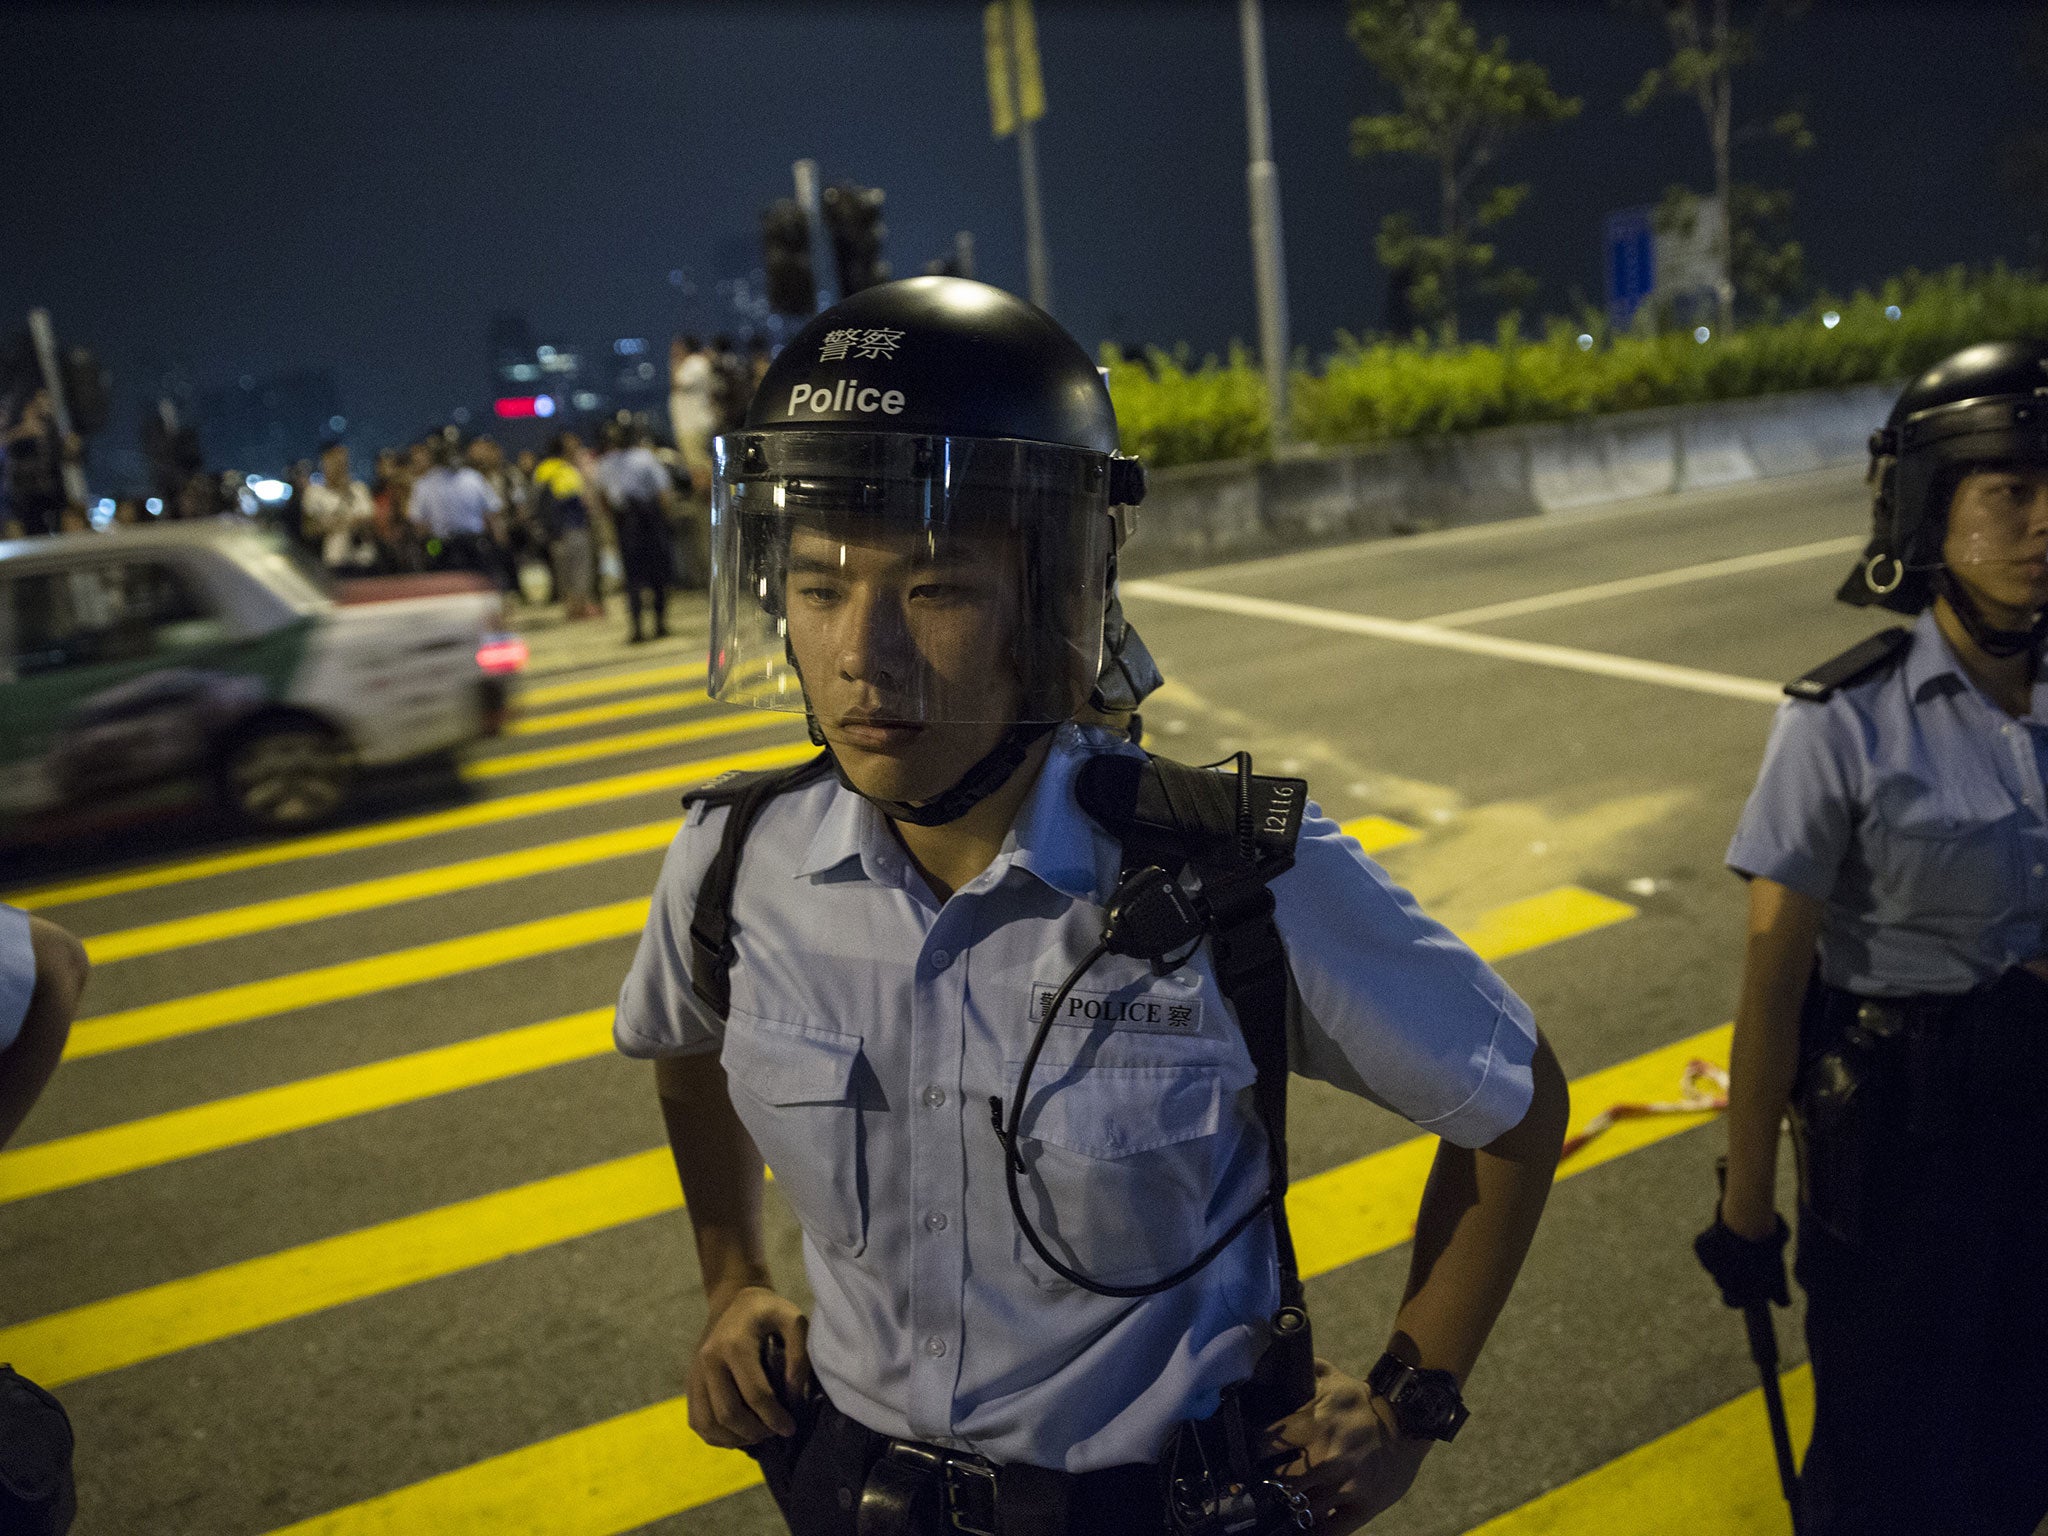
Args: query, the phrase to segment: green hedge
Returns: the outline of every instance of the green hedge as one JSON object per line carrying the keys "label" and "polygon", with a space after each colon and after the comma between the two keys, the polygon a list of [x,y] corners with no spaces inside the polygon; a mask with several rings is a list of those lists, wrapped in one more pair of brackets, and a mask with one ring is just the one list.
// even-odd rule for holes
{"label": "green hedge", "polygon": [[[1592,329],[1593,346],[1581,349],[1579,325],[1554,320],[1540,339],[1523,337],[1509,320],[1494,343],[1437,347],[1381,341],[1361,344],[1345,335],[1319,371],[1293,371],[1291,413],[1297,440],[1339,445],[1866,382],[1910,375],[1973,341],[2048,334],[2048,280],[2000,269],[1972,273],[1959,268],[1938,274],[1911,273],[1845,300],[1819,300],[1799,317],[1697,342],[1689,331],[1646,337]],[[1143,366],[1105,354],[1125,449],[1156,467],[1267,454],[1270,448],[1270,417],[1263,375],[1243,348],[1194,366],[1185,348],[1174,354],[1154,351]],[[1824,328],[1821,315],[1838,312],[1839,324]]]}

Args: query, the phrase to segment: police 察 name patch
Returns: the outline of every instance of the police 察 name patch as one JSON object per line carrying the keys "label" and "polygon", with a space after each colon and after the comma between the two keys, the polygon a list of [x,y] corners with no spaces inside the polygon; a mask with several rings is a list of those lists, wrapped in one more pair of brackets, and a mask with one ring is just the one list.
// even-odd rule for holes
{"label": "police \u5bdf name patch", "polygon": [[[1061,1003],[1055,1023],[1084,1028],[1104,1027],[1145,1032],[1194,1035],[1200,1033],[1203,1001],[1198,990],[1174,985],[1141,990],[1127,987],[1110,991],[1072,990]],[[1034,985],[1029,1008],[1029,1019],[1034,1025],[1044,1021],[1045,1011],[1059,994],[1058,982]]]}

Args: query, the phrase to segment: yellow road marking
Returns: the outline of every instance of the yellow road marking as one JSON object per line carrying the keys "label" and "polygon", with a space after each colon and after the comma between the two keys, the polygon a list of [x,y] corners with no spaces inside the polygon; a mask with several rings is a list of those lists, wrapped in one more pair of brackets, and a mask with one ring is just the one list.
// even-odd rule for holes
{"label": "yellow road marking", "polygon": [[1413,827],[1383,816],[1367,815],[1341,824],[1340,831],[1358,841],[1369,857],[1416,840],[1422,835]]}
{"label": "yellow road marking", "polygon": [[756,1463],[742,1452],[710,1448],[689,1429],[686,1402],[678,1396],[275,1531],[270,1536],[484,1536],[610,1536],[655,1522],[671,1513],[740,1491],[762,1481]]}
{"label": "yellow road marking", "polygon": [[679,1208],[682,1199],[673,1160],[664,1149],[644,1152],[117,1296],[0,1329],[0,1358],[26,1365],[33,1378],[51,1386],[133,1364]]}
{"label": "yellow road marking", "polygon": [[[792,716],[769,711],[750,709],[731,715],[623,734],[557,747],[483,758],[465,764],[461,775],[466,781],[479,782],[510,775],[774,727],[789,727],[797,723]],[[805,756],[817,750],[806,745]]]}
{"label": "yellow road marking", "polygon": [[[618,1172],[627,1165],[667,1168],[666,1153],[654,1151],[489,1195],[31,1321],[0,1333],[0,1359],[32,1360],[29,1374],[47,1382],[70,1380],[379,1293],[672,1209],[681,1202],[672,1173],[657,1186]],[[1291,1217],[1297,1196],[1310,1202],[1298,1219],[1304,1273],[1315,1273],[1406,1240],[1436,1138],[1423,1137],[1297,1184],[1289,1196]],[[292,1096],[290,1084],[264,1111],[292,1119],[290,1130],[360,1110],[315,1117],[313,1103]],[[366,1096],[397,1091],[393,1078],[337,1074]],[[558,1235],[541,1241],[509,1240],[526,1223],[548,1224]],[[1604,1139],[1572,1164],[1593,1166]],[[160,1131],[134,1131],[145,1142]]]}
{"label": "yellow road marking", "polygon": [[107,1127],[0,1152],[0,1203],[10,1202],[562,1064],[605,1054],[610,1049],[612,1009],[606,1007]]}
{"label": "yellow road marking", "polygon": [[[1665,1536],[1672,1531],[1694,1536],[1742,1536],[1791,1531],[1789,1515],[1780,1487],[1760,1388],[1749,1393],[1475,1529],[1469,1536]],[[1803,1364],[1780,1377],[1795,1454],[1802,1457],[1811,1433],[1813,1392],[1810,1368]]]}
{"label": "yellow road marking", "polygon": [[[752,1463],[698,1456],[701,1445],[687,1430],[685,1402],[679,1399],[600,1423],[336,1511],[288,1529],[290,1536],[395,1536],[417,1530],[488,1536],[510,1529],[559,1536],[608,1536],[712,1502],[756,1481]],[[1287,1207],[1303,1273],[1311,1277],[1399,1246],[1412,1236],[1413,1220],[1439,1141],[1424,1135],[1291,1186]],[[1658,1096],[1668,1094],[1684,1061],[1698,1055],[1724,1063],[1731,1028],[1725,1025],[1576,1081],[1573,1129],[1618,1097],[1639,1097],[1651,1077]],[[592,1504],[588,1522],[502,1524],[502,1510],[549,1507],[532,1490],[628,1489],[684,1456],[693,1458],[688,1475],[663,1480],[664,1497],[615,1515]],[[1560,1169],[1559,1178],[1572,1177],[1627,1150],[1686,1131],[1706,1117],[1684,1116],[1624,1123],[1634,1136],[1620,1145],[1601,1139]],[[1606,1524],[1592,1513],[1608,1506],[1586,1503],[1586,1516],[1516,1531],[1514,1536],[1576,1536],[1582,1532],[1739,1531],[1748,1526],[1701,1527],[1685,1522]],[[661,1457],[649,1458],[643,1436],[649,1417],[664,1407],[663,1431],[674,1435]],[[0,1351],[30,1358],[30,1376],[53,1379],[8,1333],[0,1332]],[[1710,1482],[1701,1472],[1718,1446],[1704,1445],[1686,1474]],[[1760,1429],[1762,1411],[1747,1399],[1716,1412],[1730,1414],[1747,1405]],[[492,1470],[507,1478],[511,1491],[502,1488]]]}
{"label": "yellow road marking", "polygon": [[1485,912],[1470,929],[1459,934],[1474,951],[1488,961],[1633,918],[1637,910],[1630,905],[1575,886],[1566,886]]}
{"label": "yellow road marking", "polygon": [[710,704],[712,700],[703,689],[697,688],[651,694],[617,702],[515,717],[506,726],[507,735],[532,735],[552,733],[627,718]]}
{"label": "yellow road marking", "polygon": [[83,940],[94,964],[127,959],[364,911],[664,848],[671,842],[681,823],[678,818],[472,859],[403,874],[360,881],[321,890],[103,934]]}
{"label": "yellow road marking", "polygon": [[702,682],[708,675],[706,666],[700,663],[640,669],[571,682],[519,688],[514,697],[515,705],[522,708],[627,692],[664,685]]}
{"label": "yellow road marking", "polygon": [[645,897],[632,899],[273,978],[96,1016],[74,1024],[63,1059],[75,1060],[325,1003],[349,999],[636,933],[644,926],[649,903]]}
{"label": "yellow road marking", "polygon": [[26,910],[70,904],[257,868],[352,851],[681,788],[733,771],[750,771],[785,766],[815,754],[814,746],[787,744],[494,799],[349,830],[314,835],[237,851],[162,864],[117,874],[82,879],[9,894],[3,900]]}

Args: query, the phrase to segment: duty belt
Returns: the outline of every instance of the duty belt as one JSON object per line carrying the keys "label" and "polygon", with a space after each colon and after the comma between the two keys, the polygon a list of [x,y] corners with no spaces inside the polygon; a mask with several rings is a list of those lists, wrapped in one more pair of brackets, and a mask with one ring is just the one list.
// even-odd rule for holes
{"label": "duty belt", "polygon": [[967,1536],[998,1536],[999,1498],[996,1467],[980,1456],[892,1438],[870,1471],[861,1496],[858,1529],[861,1534],[917,1529],[912,1511],[921,1496],[936,1493],[942,1501],[940,1510],[947,1528]]}

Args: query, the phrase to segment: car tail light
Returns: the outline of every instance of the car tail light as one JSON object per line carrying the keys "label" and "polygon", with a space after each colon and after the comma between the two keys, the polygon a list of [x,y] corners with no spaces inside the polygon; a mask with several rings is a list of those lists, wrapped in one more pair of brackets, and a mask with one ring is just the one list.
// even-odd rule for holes
{"label": "car tail light", "polygon": [[490,676],[500,676],[518,672],[526,666],[529,656],[527,643],[516,635],[492,635],[484,638],[476,653],[476,662],[481,671]]}

